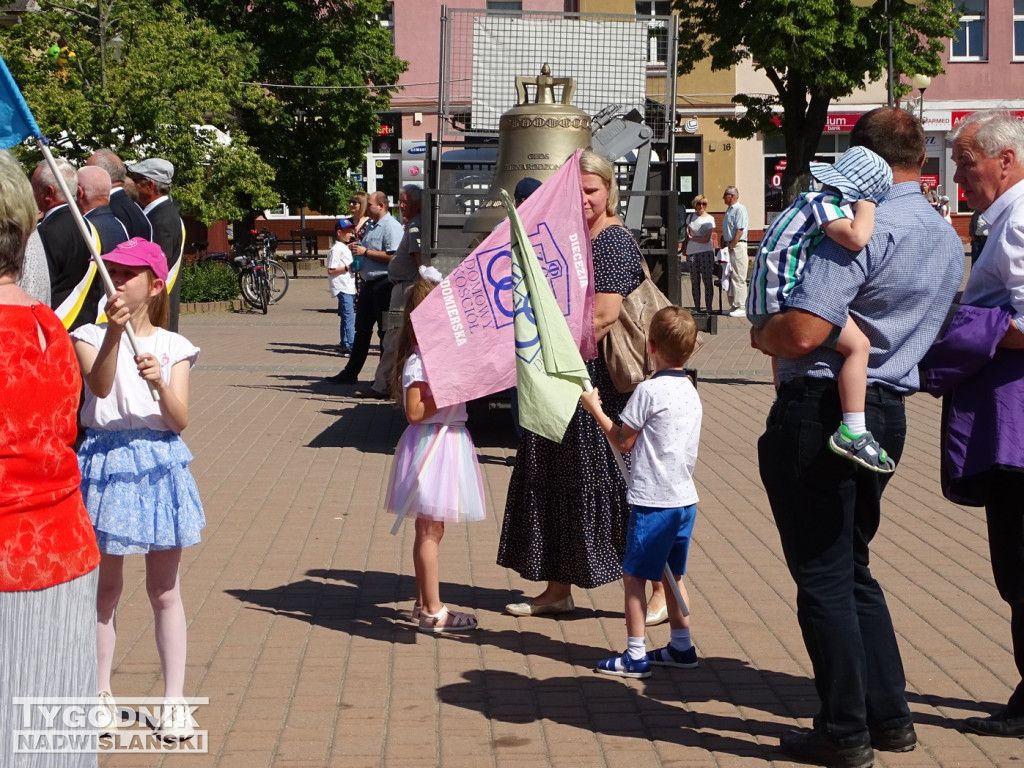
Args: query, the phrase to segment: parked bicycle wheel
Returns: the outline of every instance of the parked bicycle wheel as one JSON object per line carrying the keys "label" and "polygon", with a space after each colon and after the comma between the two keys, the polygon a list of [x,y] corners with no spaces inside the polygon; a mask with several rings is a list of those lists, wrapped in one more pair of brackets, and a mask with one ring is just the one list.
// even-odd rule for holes
{"label": "parked bicycle wheel", "polygon": [[257,283],[259,290],[259,306],[263,314],[267,314],[271,301],[270,285],[267,272],[263,271],[257,278]]}
{"label": "parked bicycle wheel", "polygon": [[284,266],[275,260],[269,261],[268,277],[270,284],[270,300],[273,305],[282,300],[288,290],[290,278]]}
{"label": "parked bicycle wheel", "polygon": [[239,284],[241,293],[244,300],[252,307],[256,309],[260,309],[260,301],[259,292],[255,270],[249,268],[241,272],[239,276]]}

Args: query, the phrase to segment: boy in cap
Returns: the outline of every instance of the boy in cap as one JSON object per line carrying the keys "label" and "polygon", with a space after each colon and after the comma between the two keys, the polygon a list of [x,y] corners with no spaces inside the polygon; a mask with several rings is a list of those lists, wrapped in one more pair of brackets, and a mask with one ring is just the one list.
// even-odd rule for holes
{"label": "boy in cap", "polygon": [[335,242],[328,255],[326,265],[331,295],[337,297],[340,322],[340,342],[337,348],[342,357],[349,355],[354,341],[355,332],[354,325],[354,310],[356,291],[355,276],[353,272],[353,256],[348,246],[355,234],[354,222],[346,216],[336,220],[335,231]]}
{"label": "boy in cap", "polygon": [[[771,225],[761,241],[754,264],[746,310],[748,318],[757,329],[763,327],[769,318],[784,309],[786,299],[800,281],[804,265],[826,235],[855,254],[866,246],[873,232],[875,207],[892,185],[892,170],[882,158],[867,148],[857,146],[845,151],[835,164],[810,163],[811,175],[824,186],[821,190],[800,195]],[[825,343],[845,357],[838,378],[839,393],[843,408],[843,421],[829,440],[831,451],[877,472],[890,474],[896,466],[867,430],[865,423],[865,405],[870,342],[852,319],[848,317],[845,327],[835,329]]]}

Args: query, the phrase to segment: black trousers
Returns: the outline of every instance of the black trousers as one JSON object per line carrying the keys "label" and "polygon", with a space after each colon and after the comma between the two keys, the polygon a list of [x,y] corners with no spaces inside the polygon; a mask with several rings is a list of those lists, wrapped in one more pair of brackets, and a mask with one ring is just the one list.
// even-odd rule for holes
{"label": "black trousers", "polygon": [[[814,672],[814,682],[821,703],[814,725],[847,746],[869,744],[868,727],[895,728],[912,722],[905,695],[905,675],[895,633],[882,588],[871,574],[869,546],[881,523],[881,495],[890,476],[872,472],[832,453],[826,443],[840,422],[842,410],[835,381],[805,378],[783,384],[758,444],[760,474],[771,505],[786,561],[797,588],[797,617]],[[895,461],[899,461],[907,432],[903,396],[873,385],[866,394],[867,427]]]}
{"label": "black trousers", "polygon": [[1011,607],[1011,635],[1015,663],[1022,679],[1009,699],[1007,714],[1014,717],[1024,717],[1024,471],[1008,469],[997,469],[993,471],[989,497],[985,507],[986,513],[990,554],[994,580],[1000,595]]}
{"label": "black trousers", "polygon": [[355,338],[349,361],[342,372],[357,377],[361,371],[368,355],[375,324],[383,334],[383,319],[390,306],[391,283],[385,276],[364,282],[357,300],[355,319]]}

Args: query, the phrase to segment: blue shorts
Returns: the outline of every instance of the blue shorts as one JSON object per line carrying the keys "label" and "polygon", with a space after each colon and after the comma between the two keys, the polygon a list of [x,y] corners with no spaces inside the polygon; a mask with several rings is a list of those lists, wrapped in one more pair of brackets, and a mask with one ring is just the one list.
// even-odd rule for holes
{"label": "blue shorts", "polygon": [[670,508],[655,508],[636,505],[631,505],[631,510],[626,545],[626,552],[623,563],[623,571],[631,576],[652,581],[661,581],[666,562],[674,575],[680,576],[685,574],[689,548],[697,512],[696,503],[684,507]]}

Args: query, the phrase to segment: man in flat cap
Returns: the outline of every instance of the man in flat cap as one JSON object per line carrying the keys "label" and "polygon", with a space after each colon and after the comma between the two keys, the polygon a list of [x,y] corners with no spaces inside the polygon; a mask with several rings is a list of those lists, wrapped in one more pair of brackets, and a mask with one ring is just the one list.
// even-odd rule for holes
{"label": "man in flat cap", "polygon": [[174,165],[162,158],[148,158],[136,164],[129,164],[126,169],[129,178],[134,182],[139,203],[152,226],[153,233],[152,241],[161,247],[168,261],[168,279],[170,307],[168,330],[176,332],[178,328],[180,293],[179,271],[185,239],[185,227],[180,215],[180,207],[168,195],[174,173]]}

